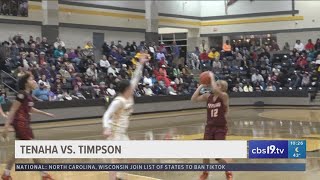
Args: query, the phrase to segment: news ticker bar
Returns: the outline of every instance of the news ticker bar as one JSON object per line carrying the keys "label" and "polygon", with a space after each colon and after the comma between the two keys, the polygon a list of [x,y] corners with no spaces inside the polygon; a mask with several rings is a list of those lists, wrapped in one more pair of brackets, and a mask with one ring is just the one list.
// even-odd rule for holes
{"label": "news ticker bar", "polygon": [[306,171],[306,164],[300,163],[276,164],[259,164],[249,164],[251,163],[243,164],[145,164],[138,163],[133,164],[15,164],[15,171]]}
{"label": "news ticker bar", "polygon": [[166,158],[222,158],[280,158],[301,159],[306,158],[306,140],[271,140],[229,141],[205,141],[201,140],[185,141],[170,141],[166,140],[154,141],[139,140],[135,141],[111,141],[101,140],[95,141],[81,140],[77,141],[65,140],[59,141],[43,140],[21,141],[15,141],[15,158],[57,158],[61,159],[70,158],[158,158],[156,159]]}

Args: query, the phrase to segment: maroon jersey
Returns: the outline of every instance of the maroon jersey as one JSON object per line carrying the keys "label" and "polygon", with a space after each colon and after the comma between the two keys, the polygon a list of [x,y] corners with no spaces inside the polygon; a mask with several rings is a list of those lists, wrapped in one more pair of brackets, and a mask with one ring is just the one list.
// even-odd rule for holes
{"label": "maroon jersey", "polygon": [[208,99],[207,102],[207,125],[211,126],[220,127],[226,127],[227,123],[226,118],[227,109],[227,105],[225,105],[221,97],[217,97],[215,101],[214,100],[214,96],[215,95],[211,94]]}
{"label": "maroon jersey", "polygon": [[23,91],[19,92],[16,98],[16,100],[20,102],[21,104],[19,108],[16,112],[14,116],[14,119],[12,124],[15,130],[17,138],[23,140],[33,139],[33,134],[30,125],[30,119],[31,121],[30,114],[31,110],[33,106],[34,105],[33,100],[31,95]]}

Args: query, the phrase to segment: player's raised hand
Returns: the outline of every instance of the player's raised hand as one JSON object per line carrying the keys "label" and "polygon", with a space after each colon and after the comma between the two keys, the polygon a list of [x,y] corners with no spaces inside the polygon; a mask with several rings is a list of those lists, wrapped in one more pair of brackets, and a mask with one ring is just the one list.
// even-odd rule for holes
{"label": "player's raised hand", "polygon": [[144,64],[149,61],[148,54],[143,53],[143,54],[140,55],[139,62],[142,64]]}
{"label": "player's raised hand", "polygon": [[211,79],[211,80],[215,80],[215,76],[213,72],[209,71],[208,70],[209,75]]}

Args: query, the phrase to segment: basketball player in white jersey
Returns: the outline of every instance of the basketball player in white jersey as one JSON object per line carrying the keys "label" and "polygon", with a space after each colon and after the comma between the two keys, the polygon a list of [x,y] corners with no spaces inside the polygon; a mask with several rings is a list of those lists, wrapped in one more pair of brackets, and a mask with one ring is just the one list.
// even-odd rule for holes
{"label": "basketball player in white jersey", "polygon": [[[134,91],[137,87],[138,83],[142,77],[142,73],[144,65],[148,60],[145,55],[141,55],[138,63],[137,64],[136,69],[133,74],[131,81],[123,80],[119,82],[119,94],[112,102],[103,116],[103,129],[104,127],[103,135],[109,140],[129,140],[127,133],[127,131],[129,124],[129,118],[133,110],[134,101],[133,99]],[[115,180],[120,179],[125,177],[117,177],[117,172],[109,172],[109,180]],[[117,160],[113,160],[114,164]]]}

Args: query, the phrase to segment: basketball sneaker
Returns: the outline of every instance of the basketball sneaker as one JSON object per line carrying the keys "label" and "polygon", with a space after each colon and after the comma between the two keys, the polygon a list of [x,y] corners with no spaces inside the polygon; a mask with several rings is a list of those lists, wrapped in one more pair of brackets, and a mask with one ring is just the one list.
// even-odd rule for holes
{"label": "basketball sneaker", "polygon": [[55,180],[48,174],[44,174],[46,175],[42,176],[42,180]]}
{"label": "basketball sneaker", "polygon": [[207,180],[209,175],[210,174],[206,171],[202,173],[199,179],[200,180]]}
{"label": "basketball sneaker", "polygon": [[12,180],[12,177],[10,175],[6,175],[4,173],[1,177],[2,180]]}
{"label": "basketball sneaker", "polygon": [[231,171],[226,171],[225,175],[226,173],[226,179],[229,180],[233,180],[233,175]]}

